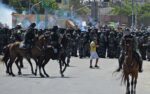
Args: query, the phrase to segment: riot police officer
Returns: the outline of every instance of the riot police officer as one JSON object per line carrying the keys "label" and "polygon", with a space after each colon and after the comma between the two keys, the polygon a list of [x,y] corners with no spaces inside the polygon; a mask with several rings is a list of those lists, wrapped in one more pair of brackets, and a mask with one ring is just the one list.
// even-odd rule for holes
{"label": "riot police officer", "polygon": [[36,25],[35,23],[32,23],[29,27],[26,33],[25,34],[25,38],[24,36],[25,39],[24,40],[25,48],[29,49],[29,51],[31,54],[30,50],[32,47],[34,43],[35,33],[34,34],[34,29]]}
{"label": "riot police officer", "polygon": [[[122,48],[121,53],[119,59],[119,68],[117,70],[118,73],[122,68],[122,66],[124,59],[125,53],[125,49],[122,47],[124,47],[124,43],[125,39],[123,39],[127,36],[130,36],[131,34],[130,35],[130,31],[127,27],[123,33],[124,36],[123,37],[120,44]],[[134,46],[133,50],[135,54],[136,57],[135,57],[139,64],[139,72],[140,72],[144,71],[142,69],[142,65],[143,61],[141,55],[139,51],[138,46],[137,40],[135,36],[131,35],[133,36],[134,40],[133,48]]]}

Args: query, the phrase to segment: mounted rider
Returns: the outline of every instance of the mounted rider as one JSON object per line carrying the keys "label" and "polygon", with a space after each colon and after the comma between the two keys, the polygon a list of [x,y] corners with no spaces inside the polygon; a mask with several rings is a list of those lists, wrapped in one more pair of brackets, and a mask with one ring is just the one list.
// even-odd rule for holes
{"label": "mounted rider", "polygon": [[36,24],[35,23],[31,23],[31,24],[28,29],[26,33],[25,32],[24,40],[25,48],[29,49],[29,53],[30,51],[30,50],[34,44],[35,33],[34,30],[36,26]]}
{"label": "mounted rider", "polygon": [[133,38],[133,43],[134,41],[133,48],[133,53],[135,54],[135,58],[139,64],[139,72],[142,72],[143,71],[142,66],[143,61],[140,53],[138,47],[138,43],[136,37],[131,34],[129,29],[127,27],[123,33],[124,36],[123,37],[120,43],[122,49],[120,54],[119,61],[119,68],[117,70],[118,73],[122,68],[122,65],[124,60],[125,54],[125,47],[124,49],[125,45],[124,47],[125,43],[125,37],[132,36]]}
{"label": "mounted rider", "polygon": [[50,38],[51,42],[50,43],[53,47],[54,53],[54,58],[55,56],[54,60],[55,59],[59,56],[58,55],[60,48],[59,39],[58,30],[58,26],[53,26],[51,33],[51,40]]}
{"label": "mounted rider", "polygon": [[17,32],[14,33],[15,41],[22,41],[22,35],[21,37],[22,33],[21,35],[22,32],[21,31],[22,27],[20,22],[15,28],[15,31]]}

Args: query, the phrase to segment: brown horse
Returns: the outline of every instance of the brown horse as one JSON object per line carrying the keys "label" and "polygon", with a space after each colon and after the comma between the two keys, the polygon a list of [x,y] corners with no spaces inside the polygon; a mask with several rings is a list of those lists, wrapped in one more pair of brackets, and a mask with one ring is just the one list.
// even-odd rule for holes
{"label": "brown horse", "polygon": [[68,65],[65,60],[66,60],[67,54],[66,49],[68,48],[66,48],[68,41],[68,39],[64,36],[62,37],[60,37],[59,40],[59,44],[63,45],[62,46],[59,50],[57,54],[57,56],[54,50],[56,49],[52,47],[54,46],[52,45],[47,46],[47,50],[46,48],[45,51],[46,52],[42,61],[42,63],[40,67],[39,65],[39,70],[40,74],[42,74],[41,71],[41,67],[43,69],[44,74],[48,77],[50,76],[46,73],[45,69],[45,65],[49,62],[50,59],[57,60],[59,61],[59,64],[61,77],[64,77],[64,74],[63,74],[65,71]]}
{"label": "brown horse", "polygon": [[[126,94],[136,94],[136,87],[138,75],[139,65],[135,58],[134,52],[133,49],[133,37],[128,37],[126,38],[125,39],[125,58],[123,64],[123,72],[122,81],[127,85],[126,88]],[[131,83],[130,80],[129,75],[130,77],[131,75]],[[131,91],[129,90],[131,89]],[[131,88],[130,87],[131,85]]]}
{"label": "brown horse", "polygon": [[[3,52],[3,56],[2,60],[5,64],[6,68],[7,69],[7,66],[10,59],[9,47],[13,44],[11,43],[9,44],[5,46],[4,45]],[[18,68],[18,69],[21,69],[19,67],[23,68],[23,61],[22,63],[23,59],[24,58],[20,57],[18,58],[17,58],[15,62]],[[21,71],[20,73],[21,70],[19,70],[19,71],[18,74],[21,75]],[[8,70],[5,72],[8,73],[9,73]],[[18,64],[20,61],[20,65]]]}
{"label": "brown horse", "polygon": [[[9,48],[10,60],[7,66],[7,71],[10,75],[15,76],[12,70],[12,66],[13,62],[17,59],[21,59],[21,58],[25,57],[29,63],[31,67],[32,74],[35,74],[35,76],[37,72],[37,68],[39,64],[42,64],[39,62],[43,62],[41,60],[41,58],[43,54],[43,48],[47,41],[44,35],[42,35],[40,36],[35,38],[35,43],[33,47],[31,49],[31,54],[27,53],[28,52],[27,49],[20,48],[21,42],[16,42],[11,44]],[[30,59],[32,58],[36,63],[36,66],[35,73],[34,73],[32,64]],[[21,73],[21,71],[20,67],[18,67],[19,71],[18,73]],[[40,74],[41,78],[42,77],[44,76]]]}

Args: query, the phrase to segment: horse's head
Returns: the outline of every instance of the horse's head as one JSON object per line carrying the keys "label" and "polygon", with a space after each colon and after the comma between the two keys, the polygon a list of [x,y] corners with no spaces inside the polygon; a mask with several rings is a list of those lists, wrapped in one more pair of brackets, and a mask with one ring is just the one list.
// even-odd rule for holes
{"label": "horse's head", "polygon": [[48,36],[47,36],[44,34],[43,34],[39,36],[37,41],[36,42],[38,45],[43,46],[47,45],[48,41]]}
{"label": "horse's head", "polygon": [[134,41],[133,36],[128,36],[126,37],[125,38],[125,43],[124,47],[125,45],[125,50],[126,54],[128,54],[132,52],[133,50],[133,43],[134,45],[133,41],[134,43],[133,39]]}

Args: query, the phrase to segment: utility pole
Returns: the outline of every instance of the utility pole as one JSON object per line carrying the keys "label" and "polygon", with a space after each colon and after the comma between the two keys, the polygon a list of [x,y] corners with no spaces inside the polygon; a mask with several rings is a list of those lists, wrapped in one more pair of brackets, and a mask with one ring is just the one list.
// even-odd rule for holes
{"label": "utility pole", "polygon": [[45,12],[45,29],[49,28],[48,27],[48,8],[46,7],[44,8]]}
{"label": "utility pole", "polygon": [[137,17],[138,13],[137,6],[138,8],[137,0],[135,0],[136,5],[135,12],[135,28],[137,28]]}
{"label": "utility pole", "polygon": [[91,15],[95,21],[96,19],[97,21],[98,11],[98,5],[96,0],[95,0],[92,2],[91,9],[92,9],[91,11]]}
{"label": "utility pole", "polygon": [[99,27],[101,23],[101,0],[99,0],[98,11],[98,15]]}
{"label": "utility pole", "polygon": [[44,8],[45,20],[45,29],[48,28],[48,6],[44,4],[46,4],[44,0],[40,0],[40,2],[42,2]]}
{"label": "utility pole", "polygon": [[133,28],[131,28],[133,33],[134,29],[134,0],[132,0],[132,23],[131,27]]}
{"label": "utility pole", "polygon": [[31,14],[31,0],[28,1],[29,12],[27,13]]}

